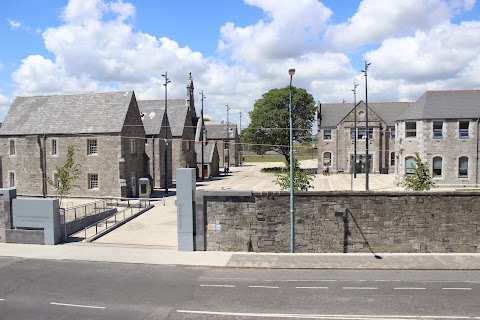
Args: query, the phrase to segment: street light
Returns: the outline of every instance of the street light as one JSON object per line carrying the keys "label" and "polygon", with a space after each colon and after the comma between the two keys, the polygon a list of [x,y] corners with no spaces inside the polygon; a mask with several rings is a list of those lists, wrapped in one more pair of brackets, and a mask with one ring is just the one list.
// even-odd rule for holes
{"label": "street light", "polygon": [[203,102],[206,97],[204,96],[203,91],[203,89],[200,93],[202,97],[201,100],[201,140],[202,138],[201,147],[201,160],[202,158],[201,165],[201,176],[202,182],[204,179],[204,142],[204,123],[203,106]]}
{"label": "street light", "polygon": [[356,100],[356,89],[358,86],[359,85],[354,82],[354,88],[352,89],[354,96],[354,163],[353,168],[354,178],[358,177],[357,176],[356,168],[357,156],[357,123],[356,114],[357,116],[356,107],[357,107]]}
{"label": "street light", "polygon": [[[165,194],[168,195],[168,162],[167,158],[168,154],[168,141],[165,137],[165,163],[164,168],[165,174]],[[163,84],[165,87],[165,112],[167,115],[167,84],[171,82],[168,78],[167,73],[166,71],[165,74],[161,76],[165,78],[165,83]],[[166,134],[166,137],[167,137],[167,130],[165,130]]]}
{"label": "street light", "polygon": [[226,172],[228,176],[229,170],[230,152],[230,141],[229,137],[230,133],[229,122],[229,111],[230,109],[228,104],[226,104],[227,110],[227,142],[226,140],[227,146],[227,167]]}
{"label": "street light", "polygon": [[365,190],[368,191],[369,189],[369,169],[370,171],[369,164],[369,135],[368,114],[368,95],[367,74],[368,68],[371,64],[372,63],[367,63],[367,61],[365,61],[365,68],[360,72],[363,72],[365,77],[365,97],[366,109],[365,113],[366,123],[365,121],[366,125],[365,131],[366,129],[366,171]]}
{"label": "street light", "polygon": [[[240,147],[239,151],[240,155],[240,164],[241,166],[243,161],[242,157],[242,154],[243,144],[240,143]],[[242,126],[242,113],[240,110],[239,114],[240,122],[240,134],[241,136]]]}
{"label": "street light", "polygon": [[293,140],[293,130],[292,107],[292,78],[295,73],[295,69],[289,69],[288,74],[290,75],[289,98],[289,120],[290,142],[290,222],[291,232],[290,230],[291,236],[291,245],[290,252],[293,253],[295,252],[294,219],[294,163]]}

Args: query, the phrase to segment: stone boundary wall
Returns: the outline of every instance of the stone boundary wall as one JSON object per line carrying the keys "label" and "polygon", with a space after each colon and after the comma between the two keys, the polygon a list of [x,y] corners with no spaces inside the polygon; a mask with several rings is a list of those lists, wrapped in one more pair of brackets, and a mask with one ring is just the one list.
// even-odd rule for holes
{"label": "stone boundary wall", "polygon": [[[295,252],[318,252],[331,253],[354,252],[390,252],[394,253],[425,252],[480,252],[480,192],[297,192],[295,196]],[[205,216],[206,250],[213,251],[247,251],[247,241],[251,240],[254,252],[290,252],[290,192],[212,191],[197,191],[197,215]]]}

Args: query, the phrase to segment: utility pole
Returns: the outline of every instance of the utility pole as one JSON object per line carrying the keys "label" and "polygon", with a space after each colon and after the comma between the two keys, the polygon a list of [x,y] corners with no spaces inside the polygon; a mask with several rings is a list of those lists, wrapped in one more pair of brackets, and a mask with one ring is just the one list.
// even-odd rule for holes
{"label": "utility pole", "polygon": [[227,146],[227,167],[226,172],[228,176],[229,171],[230,153],[230,147],[229,130],[229,111],[230,109],[228,104],[226,104],[227,110]]}
{"label": "utility pole", "polygon": [[369,189],[369,172],[370,168],[369,163],[369,134],[368,113],[368,89],[367,74],[368,68],[371,64],[372,63],[367,63],[367,61],[365,61],[365,69],[361,71],[364,73],[365,79],[365,96],[366,110],[365,112],[366,124],[366,171],[365,190],[368,191]]}
{"label": "utility pole", "polygon": [[[165,171],[165,194],[168,195],[168,146],[168,142],[167,137],[166,135],[165,140],[165,162],[164,167]],[[166,71],[164,75],[162,75],[165,79],[165,83],[163,84],[165,87],[165,112],[167,115],[167,89],[168,83],[172,82],[168,79],[167,73]],[[167,129],[166,131],[165,129],[165,134],[167,135]]]}
{"label": "utility pole", "polygon": [[201,165],[201,180],[203,181],[205,177],[204,176],[204,131],[204,116],[203,114],[204,100],[206,97],[204,96],[203,89],[200,93],[202,97],[201,100],[201,133],[200,137],[202,141],[201,144],[201,160],[202,158]]}

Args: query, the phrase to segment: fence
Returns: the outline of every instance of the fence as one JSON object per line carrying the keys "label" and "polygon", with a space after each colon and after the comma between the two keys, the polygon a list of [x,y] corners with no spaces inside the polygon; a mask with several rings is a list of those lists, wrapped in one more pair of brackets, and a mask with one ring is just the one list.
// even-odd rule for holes
{"label": "fence", "polygon": [[109,205],[106,200],[99,200],[92,202],[72,207],[62,209],[63,213],[63,218],[64,222],[68,222],[76,220],[84,217],[94,215],[106,211]]}

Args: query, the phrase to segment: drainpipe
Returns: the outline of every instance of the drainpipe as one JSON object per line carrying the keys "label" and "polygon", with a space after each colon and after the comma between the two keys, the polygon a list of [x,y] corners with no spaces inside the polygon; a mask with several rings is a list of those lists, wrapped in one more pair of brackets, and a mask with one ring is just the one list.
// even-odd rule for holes
{"label": "drainpipe", "polygon": [[479,130],[480,126],[480,118],[478,118],[477,121],[477,128],[476,133],[477,131],[476,138],[476,169],[475,188],[478,188],[478,178],[479,158],[479,140],[480,134]]}
{"label": "drainpipe", "polygon": [[40,136],[37,136],[37,144],[39,145],[40,157],[40,168],[42,180],[42,192],[44,199],[47,195],[46,174],[46,162],[45,145],[46,137],[44,134],[42,139]]}
{"label": "drainpipe", "polygon": [[338,139],[339,139],[338,136],[338,129],[335,128],[336,142],[336,158],[335,160],[337,172],[338,174],[338,160],[339,162],[338,156],[339,152]]}
{"label": "drainpipe", "polygon": [[152,170],[152,191],[155,186],[156,183],[155,178],[155,138],[156,137],[152,136],[152,166],[151,164]]}

